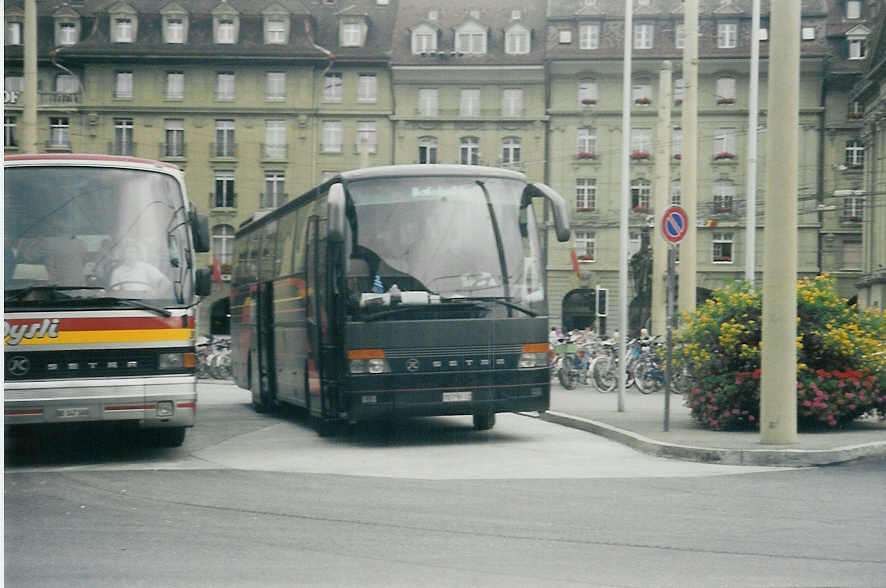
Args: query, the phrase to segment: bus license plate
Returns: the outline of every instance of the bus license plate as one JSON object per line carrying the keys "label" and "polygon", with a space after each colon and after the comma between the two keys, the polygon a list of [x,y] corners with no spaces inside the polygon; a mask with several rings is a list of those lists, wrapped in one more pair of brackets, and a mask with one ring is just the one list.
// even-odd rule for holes
{"label": "bus license plate", "polygon": [[472,397],[472,391],[464,391],[462,392],[444,392],[442,396],[443,402],[460,402],[471,401]]}
{"label": "bus license plate", "polygon": [[89,417],[89,408],[60,408],[56,410],[56,416],[60,418],[68,418]]}

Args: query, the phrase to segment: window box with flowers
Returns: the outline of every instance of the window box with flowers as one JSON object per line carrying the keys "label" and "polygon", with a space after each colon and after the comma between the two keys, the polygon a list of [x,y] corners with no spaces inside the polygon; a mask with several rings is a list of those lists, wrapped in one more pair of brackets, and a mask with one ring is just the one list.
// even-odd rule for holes
{"label": "window box with flowers", "polygon": [[593,152],[589,152],[584,151],[577,153],[577,158],[580,159],[595,159],[597,158],[597,154]]}
{"label": "window box with flowers", "polygon": [[713,262],[721,262],[719,263],[728,262],[732,262],[732,260],[731,256],[714,256],[713,258]]}
{"label": "window box with flowers", "polygon": [[639,205],[634,207],[633,206],[632,211],[636,213],[648,213],[650,209],[646,206]]}
{"label": "window box with flowers", "polygon": [[589,105],[594,105],[598,104],[596,99],[589,98],[585,98],[581,100],[581,104],[591,106]]}
{"label": "window box with flowers", "polygon": [[585,254],[580,254],[582,255],[577,255],[578,262],[579,261],[590,262],[594,261],[594,257],[593,255]]}
{"label": "window box with flowers", "polygon": [[634,104],[639,105],[650,105],[651,103],[651,99],[647,97],[641,97],[634,100]]}
{"label": "window box with flowers", "polygon": [[675,99],[674,103],[677,107],[678,106],[682,105],[683,101],[684,100],[677,98],[679,99]]}
{"label": "window box with flowers", "polygon": [[713,212],[719,214],[725,214],[732,213],[732,207],[728,205],[714,205]]}
{"label": "window box with flowers", "polygon": [[719,152],[714,155],[714,160],[732,160],[737,156],[733,153],[729,152]]}
{"label": "window box with flowers", "polygon": [[594,210],[593,207],[577,207],[576,210],[578,212],[591,212]]}
{"label": "window box with flowers", "polygon": [[863,113],[861,112],[849,112],[848,114],[848,118],[853,119],[859,119],[863,118]]}
{"label": "window box with flowers", "polygon": [[863,163],[846,163],[845,165],[847,169],[857,170],[859,169],[863,169]]}
{"label": "window box with flowers", "polygon": [[677,153],[673,155],[673,158],[677,160],[681,160],[681,154],[679,153]]}
{"label": "window box with flowers", "polygon": [[650,154],[648,152],[642,151],[635,151],[631,153],[631,159],[638,160],[645,160],[650,158]]}
{"label": "window box with flowers", "polygon": [[717,99],[717,103],[718,105],[725,104],[734,104],[735,102],[735,98],[722,97]]}

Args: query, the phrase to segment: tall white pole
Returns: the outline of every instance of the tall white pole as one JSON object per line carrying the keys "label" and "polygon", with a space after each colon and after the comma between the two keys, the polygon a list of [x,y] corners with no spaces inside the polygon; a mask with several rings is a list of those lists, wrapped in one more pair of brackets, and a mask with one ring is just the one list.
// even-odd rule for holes
{"label": "tall white pole", "polygon": [[620,245],[619,266],[619,328],[618,351],[620,360],[618,366],[618,412],[625,411],[624,401],[626,380],[624,362],[626,358],[626,348],[628,324],[628,247],[629,239],[628,222],[630,202],[630,178],[629,174],[631,126],[632,52],[633,33],[632,16],[632,0],[625,0],[623,87],[622,118],[621,190],[621,204],[619,212]]}
{"label": "tall white pole", "polygon": [[659,81],[658,105],[654,155],[654,169],[653,208],[656,220],[653,224],[650,237],[653,255],[651,308],[652,334],[661,335],[665,333],[666,323],[666,288],[665,275],[667,271],[667,258],[669,246],[656,225],[670,202],[669,194],[670,180],[671,115],[672,101],[672,65],[670,61],[664,61],[661,67]]}
{"label": "tall white pole", "polygon": [[752,15],[751,53],[749,90],[749,104],[747,160],[746,254],[745,280],[752,284],[755,282],[756,262],[755,250],[756,246],[756,209],[758,118],[759,70],[759,40],[760,18],[760,0],[753,0]]}
{"label": "tall white pole", "polygon": [[22,153],[35,153],[39,151],[37,143],[37,89],[38,85],[37,58],[37,15],[36,0],[25,0],[25,6],[23,59],[24,57],[23,80],[24,85],[22,99],[23,106],[22,117]]}
{"label": "tall white pole", "polygon": [[799,83],[801,3],[797,1],[771,2],[769,66],[767,108],[767,169],[763,269],[762,326],[762,365],[760,415],[761,442],[765,444],[788,444],[797,442],[796,367],[797,298],[796,293],[797,267],[797,226],[799,141]]}
{"label": "tall white pole", "polygon": [[694,312],[696,302],[697,230],[698,106],[698,0],[684,0],[684,21],[685,39],[683,57],[683,73],[684,95],[682,107],[681,202],[689,220],[689,229],[679,245],[679,273],[678,302],[679,310],[683,312]]}

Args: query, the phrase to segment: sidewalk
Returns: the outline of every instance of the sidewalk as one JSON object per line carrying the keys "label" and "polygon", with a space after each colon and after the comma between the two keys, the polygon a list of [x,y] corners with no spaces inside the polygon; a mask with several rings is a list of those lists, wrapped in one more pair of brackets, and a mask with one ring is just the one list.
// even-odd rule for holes
{"label": "sidewalk", "polygon": [[588,431],[627,445],[639,451],[658,456],[694,461],[731,465],[808,466],[843,462],[865,457],[886,457],[886,423],[873,419],[852,422],[846,429],[832,431],[798,432],[799,442],[787,446],[765,445],[760,442],[760,433],[755,431],[711,431],[696,425],[680,395],[670,395],[669,432],[663,432],[665,396],[660,392],[644,396],[634,388],[627,389],[624,396],[624,412],[618,412],[618,392],[600,393],[591,385],[581,385],[574,390],[566,390],[558,383],[552,381],[550,410],[539,417],[544,420]]}

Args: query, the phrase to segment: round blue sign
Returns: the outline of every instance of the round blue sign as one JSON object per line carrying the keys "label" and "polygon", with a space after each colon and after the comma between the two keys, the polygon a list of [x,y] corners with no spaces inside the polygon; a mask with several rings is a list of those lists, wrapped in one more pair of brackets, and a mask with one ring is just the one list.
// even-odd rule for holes
{"label": "round blue sign", "polygon": [[678,243],[687,233],[689,226],[688,214],[679,206],[671,206],[664,213],[661,224],[662,233],[665,239],[672,243]]}

